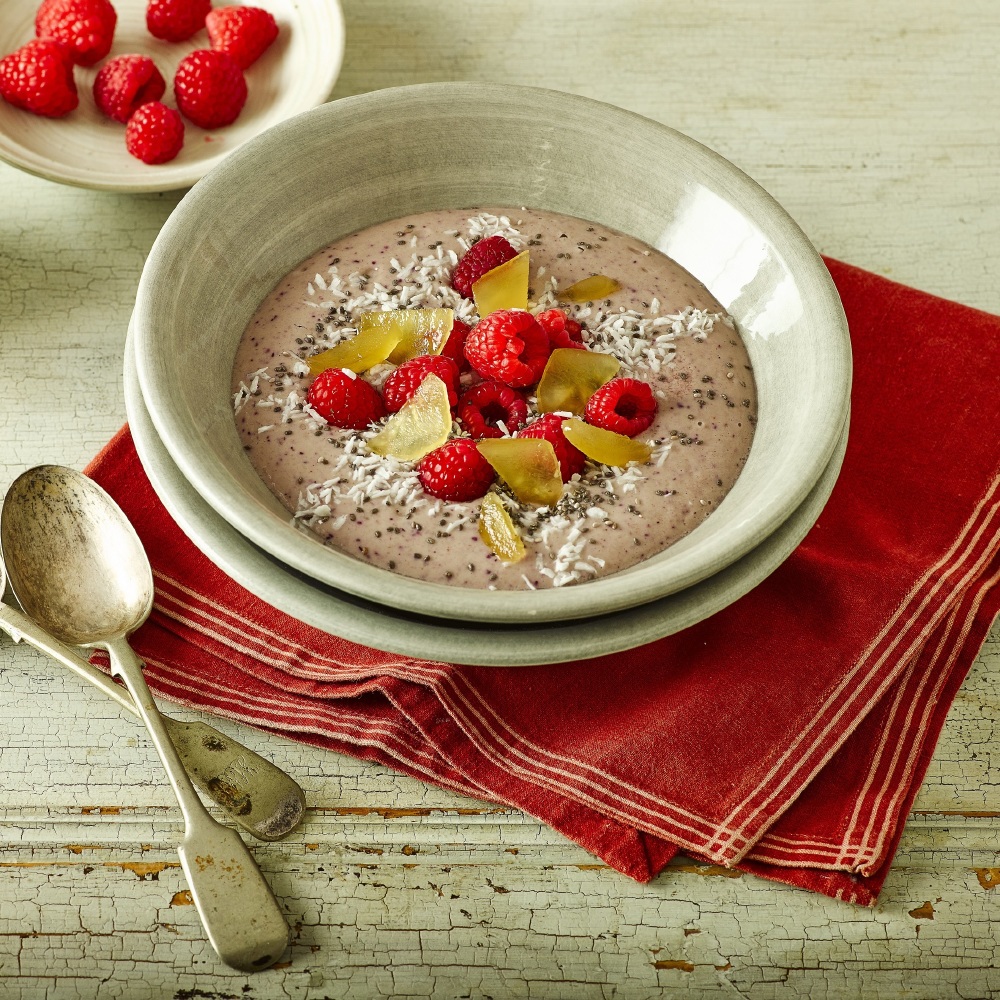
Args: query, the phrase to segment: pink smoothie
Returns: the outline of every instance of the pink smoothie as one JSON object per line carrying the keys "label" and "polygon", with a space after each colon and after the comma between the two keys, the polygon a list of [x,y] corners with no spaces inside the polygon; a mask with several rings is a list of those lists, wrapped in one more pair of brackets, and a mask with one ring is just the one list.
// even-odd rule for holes
{"label": "pink smoothie", "polygon": [[[332,243],[302,263],[267,296],[246,329],[234,361],[233,386],[236,424],[250,461],[299,526],[327,545],[398,574],[466,587],[524,589],[577,584],[624,569],[675,543],[709,516],[733,486],[749,453],[757,412],[755,385],[746,349],[732,321],[704,287],[674,261],[639,241],[585,220],[525,208],[434,211],[383,223]],[[311,378],[304,360],[354,335],[358,315],[376,309],[446,307],[470,325],[477,321],[474,304],[449,287],[450,272],[472,241],[496,233],[506,236],[518,250],[530,248],[532,312],[558,306],[583,325],[583,342],[592,350],[613,354],[621,363],[620,375],[648,381],[660,405],[653,425],[637,437],[654,448],[650,462],[621,469],[589,463],[582,474],[566,484],[562,499],[552,510],[506,502],[528,550],[524,560],[505,566],[480,539],[477,528],[479,502],[449,504],[422,492],[415,463],[377,456],[365,444],[373,432],[331,428],[304,403]],[[606,300],[576,305],[557,302],[556,291],[595,273],[617,278],[622,287]],[[379,388],[393,368],[381,364],[363,375]],[[463,388],[479,378],[465,374]]]}

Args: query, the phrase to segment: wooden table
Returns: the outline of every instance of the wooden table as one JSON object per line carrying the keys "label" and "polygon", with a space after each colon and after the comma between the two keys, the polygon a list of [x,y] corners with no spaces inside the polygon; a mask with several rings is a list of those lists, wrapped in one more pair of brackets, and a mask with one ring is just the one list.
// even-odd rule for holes
{"label": "wooden table", "polygon": [[[294,945],[277,968],[248,978],[221,967],[204,940],[175,858],[179,819],[144,734],[100,695],[31,650],[0,639],[0,994],[4,997],[464,997],[641,998],[669,989],[730,997],[986,997],[999,995],[1000,795],[990,774],[1000,747],[1000,632],[995,628],[954,706],[880,903],[868,911],[747,876],[679,861],[648,887],[635,884],[521,813],[473,802],[374,766],[218,723],[298,776],[312,805],[302,828],[284,843],[253,847],[294,925]],[[348,49],[335,98],[386,86],[441,80],[501,81],[553,87],[613,102],[681,129],[738,163],[786,206],[822,251],[964,303],[1000,313],[1000,170],[997,163],[999,6],[993,0],[842,2],[680,0],[676,2],[347,0]],[[120,372],[125,329],[144,256],[180,195],[122,196],[62,187],[0,166],[0,491],[26,466],[49,460],[82,467],[125,419]]]}

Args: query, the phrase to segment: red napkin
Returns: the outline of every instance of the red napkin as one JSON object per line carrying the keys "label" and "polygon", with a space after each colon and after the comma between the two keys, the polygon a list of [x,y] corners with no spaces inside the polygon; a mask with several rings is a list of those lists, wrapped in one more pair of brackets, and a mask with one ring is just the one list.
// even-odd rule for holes
{"label": "red napkin", "polygon": [[120,502],[146,544],[158,581],[156,609],[134,640],[153,686],[161,695],[309,743],[381,762],[423,779],[528,811],[636,880],[655,877],[677,850],[866,905],[875,901],[950,704],[1000,608],[1000,318],[935,298],[835,261],[828,261],[849,318],[855,355],[851,437],[840,480],[816,526],[786,563],[751,593],[703,623],[630,652],[572,663],[507,670],[418,661],[358,646],[308,627],[263,603],[222,574],[180,533],[151,490],[126,429],[97,458],[88,472]]}

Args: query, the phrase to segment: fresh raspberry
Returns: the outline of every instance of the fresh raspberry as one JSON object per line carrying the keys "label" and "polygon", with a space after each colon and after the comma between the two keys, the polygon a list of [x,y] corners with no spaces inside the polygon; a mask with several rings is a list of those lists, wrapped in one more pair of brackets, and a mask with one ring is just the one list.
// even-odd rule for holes
{"label": "fresh raspberry", "polygon": [[464,322],[456,318],[453,322],[452,330],[441,352],[442,356],[449,357],[455,362],[460,371],[468,370],[469,365],[464,353],[465,340],[471,328]]}
{"label": "fresh raspberry", "polygon": [[453,407],[457,404],[459,374],[458,367],[452,359],[435,355],[421,355],[403,363],[387,377],[383,386],[383,392],[386,409],[390,414],[398,411],[403,405],[417,390],[428,374],[434,374],[444,382],[448,392],[449,405]]}
{"label": "fresh raspberry", "polygon": [[71,61],[82,66],[91,66],[106,56],[111,49],[117,18],[116,12],[109,0],[43,0],[36,13],[35,24],[37,38],[59,42],[70,52]]}
{"label": "fresh raspberry", "polygon": [[459,419],[472,438],[479,440],[483,438],[498,438],[504,435],[497,424],[501,420],[511,434],[522,426],[527,418],[528,405],[520,393],[498,381],[487,381],[479,384],[468,390],[458,402],[457,413]]}
{"label": "fresh raspberry", "polygon": [[631,437],[643,432],[651,425],[657,412],[658,405],[649,384],[635,379],[620,377],[613,379],[597,390],[590,398],[585,409],[584,417],[587,422],[598,427]]}
{"label": "fresh raspberry", "polygon": [[330,368],[322,372],[312,383],[307,394],[307,403],[332,426],[353,429],[362,429],[387,415],[383,399],[370,384],[358,376],[343,369]]}
{"label": "fresh raspberry", "polygon": [[208,50],[195,50],[182,59],[175,74],[174,91],[179,110],[197,126],[207,129],[218,128],[232,123],[240,113],[247,97],[247,86],[241,70],[234,60],[225,53]]}
{"label": "fresh raspberry", "polygon": [[465,354],[473,368],[486,379],[495,379],[513,387],[533,385],[540,378],[551,351],[546,333],[531,314],[520,310],[499,310],[482,319],[468,334],[465,344]]}
{"label": "fresh raspberry", "polygon": [[418,473],[424,490],[433,496],[451,502],[467,502],[483,497],[495,480],[495,473],[491,465],[482,455],[472,440],[464,438],[456,438],[431,452],[420,461]]}
{"label": "fresh raspberry", "polygon": [[66,49],[57,42],[35,39],[0,60],[0,94],[8,103],[38,115],[54,118],[66,115],[78,106],[78,97],[71,63]]}
{"label": "fresh raspberry", "polygon": [[535,319],[548,335],[551,348],[577,348],[586,349],[582,341],[582,326],[577,321],[570,319],[561,309],[553,308],[536,315]]}
{"label": "fresh raspberry", "polygon": [[228,53],[245,70],[268,48],[278,35],[278,26],[272,14],[260,8],[253,7],[232,6],[212,9],[208,14],[205,23],[212,49]]}
{"label": "fresh raspberry", "polygon": [[563,417],[548,412],[514,435],[519,438],[539,438],[549,441],[553,446],[560,464],[562,478],[565,483],[575,474],[582,473],[586,460],[585,455],[567,440],[562,430]]}
{"label": "fresh raspberry", "polygon": [[96,104],[101,111],[113,120],[123,123],[127,122],[139,107],[150,102],[159,101],[166,89],[165,80],[151,59],[147,56],[131,54],[114,58],[101,67],[94,81],[93,91]]}
{"label": "fresh raspberry", "polygon": [[453,271],[451,283],[453,288],[465,297],[472,298],[472,285],[489,271],[517,255],[516,249],[502,236],[494,235],[476,243],[466,252]]}
{"label": "fresh raspberry", "polygon": [[179,113],[156,100],[142,105],[129,119],[125,131],[126,148],[130,154],[148,164],[161,164],[174,159],[181,150],[184,140],[184,125]]}
{"label": "fresh raspberry", "polygon": [[205,26],[207,16],[211,8],[211,0],[149,0],[146,12],[146,24],[149,31],[154,37],[170,42],[177,42],[187,40]]}

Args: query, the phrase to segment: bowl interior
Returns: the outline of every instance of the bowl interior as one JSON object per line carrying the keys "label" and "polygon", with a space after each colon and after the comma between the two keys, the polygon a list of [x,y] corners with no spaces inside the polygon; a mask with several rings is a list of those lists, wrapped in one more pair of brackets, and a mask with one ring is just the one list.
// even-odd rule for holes
{"label": "bowl interior", "polygon": [[[190,186],[241,144],[266,129],[327,99],[340,70],[344,45],[344,24],[337,0],[254,0],[254,5],[271,11],[279,26],[279,37],[246,72],[248,100],[237,120],[230,126],[210,132],[185,122],[185,144],[177,158],[166,164],[151,167],[130,156],[125,148],[124,126],[101,114],[92,97],[93,82],[104,60],[92,67],[76,67],[74,74],[79,96],[79,107],[59,120],[39,117],[0,101],[0,157],[16,166],[52,180],[95,189],[126,191],[164,191]],[[178,63],[188,52],[210,46],[204,29],[185,42],[168,43],[151,36],[145,25],[146,0],[116,0],[117,23],[110,58],[129,53],[150,56],[168,84],[163,102],[175,107],[171,83]],[[0,53],[12,52],[33,37],[38,0],[4,0],[0,22]]]}
{"label": "bowl interior", "polygon": [[[608,105],[555,92],[468,84],[441,84],[382,91],[327,104],[269,130],[232,155],[185,197],[160,234],[142,274],[135,311],[135,352],[142,390],[163,445],[194,487],[231,524],[266,550],[308,575],[353,594],[418,613],[488,621],[554,620],[604,613],[652,600],[704,580],[756,546],[798,507],[827,465],[848,415],[851,351],[842,307],[823,262],[793,221],[762,189],[720,156],[671,129]],[[233,418],[229,379],[238,340],[260,301],[289,270],[324,244],[376,222],[426,209],[526,204],[595,221],[642,239],[680,262],[710,289],[736,320],[752,360],[759,394],[759,420],[750,456],[736,485],[715,513],[678,544],[626,571],[574,587],[522,593],[463,590],[399,577],[324,547],[298,529],[243,455]]]}

